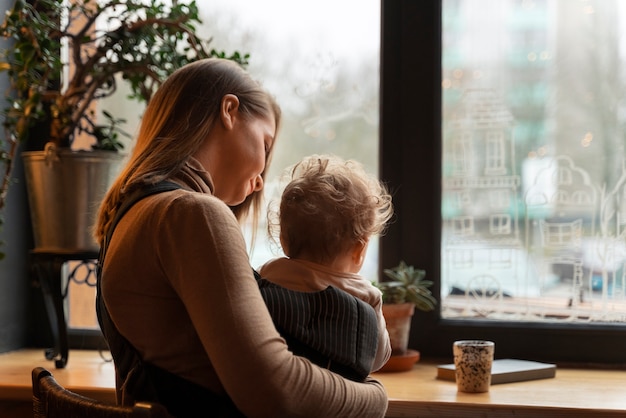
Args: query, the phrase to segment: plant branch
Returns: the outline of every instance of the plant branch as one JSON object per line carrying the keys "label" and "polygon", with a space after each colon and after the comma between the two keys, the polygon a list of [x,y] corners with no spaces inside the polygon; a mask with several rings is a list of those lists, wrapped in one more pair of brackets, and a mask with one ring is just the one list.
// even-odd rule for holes
{"label": "plant branch", "polygon": [[1,156],[0,161],[4,161],[5,168],[4,173],[2,177],[2,181],[0,185],[0,212],[4,208],[9,188],[11,184],[11,180],[13,168],[13,163],[17,150],[17,142],[5,128],[5,137],[9,145],[9,149],[3,152]]}

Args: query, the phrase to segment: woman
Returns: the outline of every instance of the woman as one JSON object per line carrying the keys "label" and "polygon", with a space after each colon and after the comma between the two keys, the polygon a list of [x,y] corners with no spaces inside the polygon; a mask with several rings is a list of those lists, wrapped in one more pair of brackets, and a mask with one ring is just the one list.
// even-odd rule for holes
{"label": "woman", "polygon": [[[119,392],[139,398],[136,380],[157,388],[155,398],[176,414],[183,414],[210,401],[227,414],[232,411],[226,399],[244,416],[325,416],[383,416],[388,402],[381,383],[372,379],[359,383],[347,380],[291,353],[273,325],[249,263],[244,239],[238,222],[260,198],[265,170],[271,155],[280,120],[280,110],[273,99],[235,63],[221,59],[206,59],[183,67],[166,80],[147,106],[134,150],[126,166],[107,194],[101,207],[95,233],[97,240],[107,251],[102,266],[99,297],[112,324],[137,352],[147,373],[135,373],[136,368],[120,357],[116,360]],[[106,235],[121,204],[134,191],[164,180],[174,182],[182,188],[148,196],[135,203],[118,222],[109,242]],[[178,391],[187,396],[185,402],[158,387],[179,388],[181,384],[171,384],[172,379],[179,379],[194,390]],[[113,337],[107,328],[104,333],[110,343]],[[126,350],[112,350],[115,355]]]}

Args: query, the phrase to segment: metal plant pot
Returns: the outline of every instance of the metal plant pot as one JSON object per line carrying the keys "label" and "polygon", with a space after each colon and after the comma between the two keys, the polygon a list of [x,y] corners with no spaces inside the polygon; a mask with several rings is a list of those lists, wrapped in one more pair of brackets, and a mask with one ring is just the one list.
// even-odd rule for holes
{"label": "metal plant pot", "polygon": [[124,156],[116,152],[104,151],[86,151],[56,150],[52,148],[45,151],[22,152],[34,238],[35,250],[41,252],[77,253],[99,251],[99,247],[92,236],[92,228],[95,221],[100,203],[120,168]]}

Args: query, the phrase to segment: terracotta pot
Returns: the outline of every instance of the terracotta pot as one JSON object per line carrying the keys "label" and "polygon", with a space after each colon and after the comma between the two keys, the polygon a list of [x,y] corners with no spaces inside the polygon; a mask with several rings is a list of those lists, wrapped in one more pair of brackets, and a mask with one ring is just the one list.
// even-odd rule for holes
{"label": "terracotta pot", "polygon": [[386,323],[392,349],[392,356],[403,355],[407,353],[410,328],[411,326],[411,321],[414,311],[414,305],[410,303],[406,303],[402,304],[383,304],[382,310]]}

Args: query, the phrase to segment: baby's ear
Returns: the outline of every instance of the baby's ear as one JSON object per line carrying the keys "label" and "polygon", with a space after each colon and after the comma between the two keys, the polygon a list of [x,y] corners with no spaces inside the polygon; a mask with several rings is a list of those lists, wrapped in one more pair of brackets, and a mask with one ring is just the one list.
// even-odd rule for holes
{"label": "baby's ear", "polygon": [[369,239],[360,240],[355,242],[352,248],[352,262],[360,268],[364,261],[368,247]]}
{"label": "baby's ear", "polygon": [[235,120],[238,116],[239,100],[237,96],[233,94],[226,94],[222,99],[220,109],[220,117],[223,124],[226,129],[232,129],[234,125]]}

